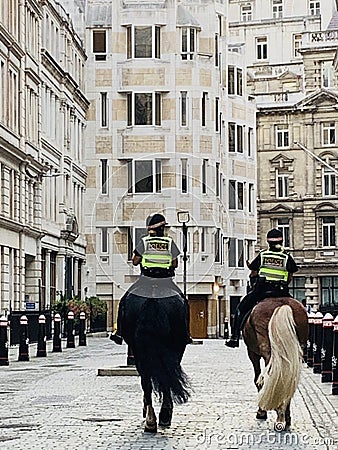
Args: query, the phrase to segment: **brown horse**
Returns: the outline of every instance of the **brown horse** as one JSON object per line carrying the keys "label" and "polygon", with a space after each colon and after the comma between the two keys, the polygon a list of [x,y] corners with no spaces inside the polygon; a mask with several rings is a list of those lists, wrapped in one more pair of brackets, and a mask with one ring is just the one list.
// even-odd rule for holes
{"label": "brown horse", "polygon": [[[281,297],[279,298],[268,298],[258,303],[252,311],[243,329],[244,341],[247,347],[248,355],[254,367],[254,380],[259,392],[257,419],[267,419],[267,410],[277,410],[277,420],[275,424],[275,431],[282,431],[291,424],[290,403],[299,382],[303,352],[302,348],[306,345],[308,334],[308,322],[306,310],[301,303],[291,297]],[[262,357],[265,363],[265,368],[261,374],[260,361]]]}

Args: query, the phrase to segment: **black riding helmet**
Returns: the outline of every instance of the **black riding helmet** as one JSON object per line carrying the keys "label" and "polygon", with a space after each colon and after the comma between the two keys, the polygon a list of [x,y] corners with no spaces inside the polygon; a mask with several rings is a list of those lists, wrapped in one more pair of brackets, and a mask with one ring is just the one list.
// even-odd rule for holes
{"label": "black riding helmet", "polygon": [[168,224],[167,223],[165,217],[161,214],[155,213],[147,217],[146,222],[146,226],[148,230],[157,229],[155,228],[163,227]]}
{"label": "black riding helmet", "polygon": [[267,233],[267,242],[271,245],[281,244],[283,241],[283,233],[278,229],[274,229],[276,228],[272,229]]}

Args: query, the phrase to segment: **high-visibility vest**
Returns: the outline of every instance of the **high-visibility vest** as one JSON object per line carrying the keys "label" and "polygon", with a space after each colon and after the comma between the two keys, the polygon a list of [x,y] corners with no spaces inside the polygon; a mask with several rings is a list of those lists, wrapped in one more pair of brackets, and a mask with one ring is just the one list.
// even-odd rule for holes
{"label": "high-visibility vest", "polygon": [[144,252],[142,256],[141,264],[143,268],[158,268],[169,269],[172,265],[172,260],[173,260],[171,252],[172,240],[170,237],[157,237],[147,236],[142,238],[144,245]]}
{"label": "high-visibility vest", "polygon": [[276,252],[269,250],[265,250],[260,253],[261,261],[261,265],[258,273],[260,277],[264,277],[268,281],[288,281],[288,276],[289,274],[286,268],[287,263],[289,255],[282,251]]}

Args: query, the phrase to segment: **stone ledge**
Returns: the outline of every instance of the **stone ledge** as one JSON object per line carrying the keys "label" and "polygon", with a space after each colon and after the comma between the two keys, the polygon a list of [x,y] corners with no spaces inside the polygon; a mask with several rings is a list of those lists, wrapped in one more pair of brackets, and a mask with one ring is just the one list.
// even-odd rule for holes
{"label": "stone ledge", "polygon": [[137,370],[136,367],[132,366],[117,366],[119,367],[112,368],[98,369],[98,376],[137,376],[139,375]]}

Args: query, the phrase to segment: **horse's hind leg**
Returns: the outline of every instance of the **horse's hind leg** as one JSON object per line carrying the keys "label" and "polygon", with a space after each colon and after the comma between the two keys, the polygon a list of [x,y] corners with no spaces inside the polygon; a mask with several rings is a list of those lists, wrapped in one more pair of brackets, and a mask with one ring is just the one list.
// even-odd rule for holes
{"label": "horse's hind leg", "polygon": [[274,426],[275,430],[275,431],[280,432],[285,430],[286,426],[286,412],[285,407],[286,406],[276,409],[277,415],[277,419]]}
{"label": "horse's hind leg", "polygon": [[[254,381],[256,386],[258,390],[258,391],[262,388],[257,383],[259,376],[261,372],[260,363],[260,356],[255,353],[251,351],[248,351],[248,355],[250,360],[251,360],[254,370]],[[256,414],[256,418],[262,420],[266,420],[267,418],[267,411],[264,410],[259,407]]]}
{"label": "horse's hind leg", "polygon": [[143,416],[145,419],[145,425],[144,432],[151,432],[155,433],[157,430],[157,421],[153,406],[152,405],[152,388],[151,381],[149,377],[141,376],[141,385],[144,393],[143,404]]}
{"label": "horse's hind leg", "polygon": [[169,427],[171,424],[173,408],[173,402],[171,396],[170,390],[163,393],[163,399],[160,412],[159,415],[159,425],[163,427]]}
{"label": "horse's hind leg", "polygon": [[290,404],[289,402],[286,408],[285,415],[286,426],[287,428],[290,427],[291,423],[291,415],[290,408]]}

